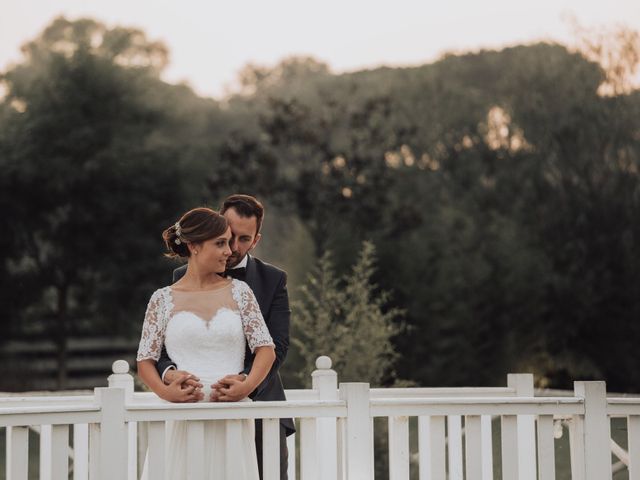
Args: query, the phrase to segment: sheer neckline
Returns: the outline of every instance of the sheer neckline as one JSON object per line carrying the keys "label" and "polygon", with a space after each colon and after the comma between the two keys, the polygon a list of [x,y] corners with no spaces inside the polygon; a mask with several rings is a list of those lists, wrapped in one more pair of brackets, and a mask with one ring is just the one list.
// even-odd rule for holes
{"label": "sheer neckline", "polygon": [[169,287],[172,293],[209,293],[214,292],[221,291],[231,286],[233,282],[233,279],[227,283],[224,283],[222,286],[218,286],[214,288],[210,288],[205,290],[186,290],[178,288],[172,285]]}

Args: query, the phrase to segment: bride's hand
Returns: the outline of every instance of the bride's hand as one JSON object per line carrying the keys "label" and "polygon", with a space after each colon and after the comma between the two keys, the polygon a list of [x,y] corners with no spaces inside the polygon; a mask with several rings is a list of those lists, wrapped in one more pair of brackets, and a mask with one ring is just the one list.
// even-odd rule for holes
{"label": "bride's hand", "polygon": [[203,395],[201,389],[201,385],[197,383],[188,384],[187,380],[193,380],[193,376],[185,372],[182,372],[177,375],[172,376],[173,380],[165,387],[162,398],[170,402],[179,403],[197,402],[203,399]]}
{"label": "bride's hand", "polygon": [[240,374],[236,375],[228,375],[218,381],[216,384],[212,385],[211,397],[211,401],[233,402],[241,400],[247,397],[251,392],[250,386],[244,382],[246,375]]}

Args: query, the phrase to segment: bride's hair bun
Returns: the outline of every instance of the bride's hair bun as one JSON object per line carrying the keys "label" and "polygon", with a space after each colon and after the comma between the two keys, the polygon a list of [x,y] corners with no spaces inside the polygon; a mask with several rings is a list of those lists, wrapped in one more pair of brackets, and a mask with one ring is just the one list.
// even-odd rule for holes
{"label": "bride's hair bun", "polygon": [[186,243],[181,240],[177,233],[177,230],[175,224],[163,231],[162,236],[165,242],[165,245],[168,251],[165,255],[169,257],[189,257],[189,250]]}
{"label": "bride's hair bun", "polygon": [[163,231],[162,236],[168,252],[165,255],[172,258],[181,257],[185,258],[191,255],[187,243],[199,243],[222,235],[226,232],[228,225],[224,216],[209,208],[203,207],[198,207],[187,212],[174,224]]}

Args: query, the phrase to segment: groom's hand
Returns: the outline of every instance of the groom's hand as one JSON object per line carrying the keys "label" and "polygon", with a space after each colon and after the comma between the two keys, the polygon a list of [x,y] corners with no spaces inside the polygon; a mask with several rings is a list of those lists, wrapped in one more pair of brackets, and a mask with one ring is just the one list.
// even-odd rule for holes
{"label": "groom's hand", "polygon": [[169,369],[165,374],[163,380],[166,385],[170,384],[178,378],[182,377],[187,379],[182,382],[183,383],[182,387],[185,388],[189,386],[198,389],[202,389],[203,385],[200,383],[199,378],[192,374],[186,371],[181,370]]}
{"label": "groom's hand", "polygon": [[211,400],[212,401],[232,402],[241,400],[247,397],[251,393],[244,381],[247,376],[240,374],[238,375],[228,375],[221,379],[216,383],[212,385]]}

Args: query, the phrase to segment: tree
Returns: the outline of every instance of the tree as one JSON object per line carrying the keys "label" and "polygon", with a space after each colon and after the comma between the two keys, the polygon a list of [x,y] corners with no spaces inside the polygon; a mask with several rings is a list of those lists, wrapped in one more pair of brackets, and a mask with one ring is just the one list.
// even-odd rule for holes
{"label": "tree", "polygon": [[175,151],[158,147],[151,139],[171,119],[167,110],[148,104],[149,92],[162,86],[157,74],[166,63],[166,47],[150,41],[138,30],[108,27],[91,20],[68,21],[58,17],[38,38],[24,46],[24,61],[1,75],[9,90],[0,107],[0,168],[1,172],[0,204],[3,208],[2,230],[10,233],[1,263],[10,296],[18,299],[18,307],[10,312],[14,334],[41,333],[53,339],[57,345],[59,387],[64,388],[66,380],[67,339],[73,332],[98,331],[123,334],[131,331],[131,318],[141,317],[150,287],[162,278],[160,231],[185,207],[180,165],[175,160]]}
{"label": "tree", "polygon": [[400,319],[402,312],[395,308],[387,308],[390,298],[389,292],[379,290],[373,279],[375,272],[375,249],[372,243],[364,242],[357,260],[349,273],[341,278],[335,275],[331,255],[328,251],[319,259],[316,273],[309,276],[308,283],[301,288],[301,299],[294,303],[293,331],[292,342],[304,360],[304,364],[299,369],[299,378],[304,382],[309,382],[309,372],[314,369],[315,359],[320,355],[327,355],[331,357],[342,381],[366,381],[378,386],[388,379],[397,380],[393,367],[398,354],[394,349],[391,340],[403,328]]}
{"label": "tree", "polygon": [[[374,240],[380,256],[380,287],[395,290],[394,304],[406,308],[413,335],[394,339],[404,358],[396,364],[403,374],[423,384],[502,384],[505,373],[519,369],[534,370],[540,383],[565,388],[567,378],[605,378],[623,390],[639,383],[630,372],[635,355],[603,353],[602,339],[633,352],[628,340],[635,337],[638,306],[638,180],[638,90],[606,97],[600,92],[608,71],[593,58],[556,44],[539,44],[461,55],[449,55],[434,64],[404,69],[380,69],[352,74],[305,77],[304,87],[289,90],[277,84],[255,94],[260,101],[259,148],[250,151],[258,158],[266,155],[278,161],[274,174],[283,181],[285,198],[310,231],[318,256],[331,247],[340,273],[365,237]],[[627,65],[634,66],[634,35],[625,42]]]}
{"label": "tree", "polygon": [[316,81],[318,77],[328,75],[329,71],[328,65],[311,57],[291,56],[282,60],[272,68],[262,65],[248,64],[238,72],[238,79],[240,86],[240,96],[271,96],[274,92],[283,93],[287,90],[289,94],[303,89],[306,81]]}
{"label": "tree", "polygon": [[636,75],[640,66],[640,32],[634,30],[623,25],[617,25],[613,27],[599,28],[586,28],[580,25],[576,18],[571,18],[570,22],[577,40],[577,49],[587,58],[598,63],[604,71],[605,81],[600,85],[599,92],[605,95],[613,96],[631,93],[638,85],[638,79]]}

